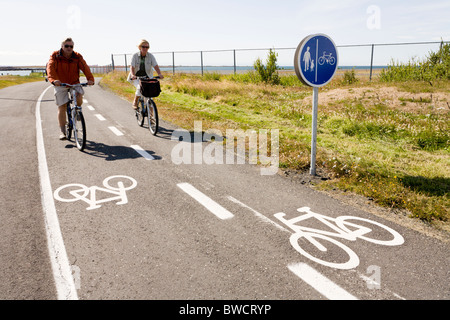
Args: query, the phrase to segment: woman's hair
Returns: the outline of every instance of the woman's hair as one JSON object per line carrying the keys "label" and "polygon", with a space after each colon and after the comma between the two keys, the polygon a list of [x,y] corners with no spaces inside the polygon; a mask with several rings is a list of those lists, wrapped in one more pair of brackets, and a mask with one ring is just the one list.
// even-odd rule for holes
{"label": "woman's hair", "polygon": [[148,41],[144,39],[142,39],[138,45],[139,50],[143,44],[146,44],[150,46]]}

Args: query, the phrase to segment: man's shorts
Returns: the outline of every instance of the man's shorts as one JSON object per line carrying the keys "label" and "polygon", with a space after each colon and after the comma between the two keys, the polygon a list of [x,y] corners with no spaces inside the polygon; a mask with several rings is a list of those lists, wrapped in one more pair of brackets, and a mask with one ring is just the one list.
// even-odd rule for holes
{"label": "man's shorts", "polygon": [[[55,86],[54,89],[54,93],[56,101],[57,106],[61,106],[67,104],[68,101],[69,103],[69,87]],[[82,87],[78,86],[74,88],[76,92],[82,95],[84,95],[84,91]]]}

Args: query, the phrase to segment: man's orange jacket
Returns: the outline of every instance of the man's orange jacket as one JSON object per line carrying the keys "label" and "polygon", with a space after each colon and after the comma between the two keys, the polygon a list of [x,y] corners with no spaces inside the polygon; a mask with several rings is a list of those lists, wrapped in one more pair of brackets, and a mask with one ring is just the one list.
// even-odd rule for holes
{"label": "man's orange jacket", "polygon": [[91,72],[89,67],[86,62],[83,58],[82,55],[76,52],[73,52],[71,58],[65,58],[61,48],[60,50],[53,52],[47,65],[47,74],[49,82],[52,82],[58,80],[63,83],[74,84],[80,83],[79,78],[79,70],[82,70],[88,81],[94,81],[94,78]]}

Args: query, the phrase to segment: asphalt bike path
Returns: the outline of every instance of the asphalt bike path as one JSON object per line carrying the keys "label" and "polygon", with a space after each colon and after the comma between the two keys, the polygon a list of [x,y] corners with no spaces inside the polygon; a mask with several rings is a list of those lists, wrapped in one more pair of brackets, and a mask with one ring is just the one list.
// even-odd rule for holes
{"label": "asphalt bike path", "polygon": [[[72,274],[76,293],[69,297],[79,299],[252,299],[449,299],[449,245],[440,241],[368,213],[345,205],[321,193],[277,175],[261,176],[261,168],[247,164],[174,164],[172,150],[181,142],[170,139],[176,127],[164,121],[160,122],[161,132],[154,138],[147,128],[137,126],[130,103],[97,86],[85,88],[86,95],[83,110],[87,127],[87,146],[84,152],[78,152],[73,141],[59,141],[53,92],[50,88],[41,98],[40,109],[44,145],[54,204],[68,260],[66,266]],[[375,221],[375,225],[363,220],[347,220],[348,233],[341,230],[341,237],[317,234],[310,230],[337,231],[315,219],[298,220],[297,224],[311,228],[298,239],[298,246],[306,255],[295,249],[289,238],[295,233],[285,222],[300,216],[313,213],[328,217],[330,223],[336,224],[342,216],[352,216]],[[359,239],[348,239],[352,227],[358,229],[361,224],[372,228],[371,238],[390,240],[392,236],[383,226],[392,229],[403,240],[393,245],[384,245]],[[24,176],[17,184],[33,191],[32,196],[24,199],[12,192],[4,195],[23,203],[33,200],[36,220],[42,212],[38,197],[39,177],[35,175],[32,185],[27,187]],[[28,106],[32,119],[37,97],[49,86],[43,82],[19,87],[17,93],[27,91],[34,94]],[[42,244],[41,270],[36,273],[51,277],[49,262]],[[46,239],[43,220],[36,222],[34,233]],[[330,265],[331,261],[346,262],[350,256],[354,266],[346,268]],[[321,251],[311,243],[315,240],[327,248]],[[31,130],[25,137],[30,145],[34,143]],[[9,176],[8,171],[1,171],[5,178]],[[2,216],[8,216],[8,212],[2,209]],[[340,244],[351,249],[349,254]],[[16,149],[16,142],[9,149]]]}
{"label": "asphalt bike path", "polygon": [[43,87],[42,83],[10,87],[0,90],[0,133],[1,141],[0,192],[1,205],[0,212],[0,299],[50,299],[55,297],[55,292],[46,242],[39,186],[39,178],[37,162],[35,115],[34,111],[38,98]]}

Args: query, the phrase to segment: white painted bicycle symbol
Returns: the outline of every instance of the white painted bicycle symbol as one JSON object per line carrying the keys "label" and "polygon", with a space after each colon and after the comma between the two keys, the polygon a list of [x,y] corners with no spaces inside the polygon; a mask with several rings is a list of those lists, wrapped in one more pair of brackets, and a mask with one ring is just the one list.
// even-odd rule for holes
{"label": "white painted bicycle symbol", "polygon": [[[115,204],[120,205],[128,203],[128,199],[126,193],[126,191],[133,189],[137,186],[136,180],[127,176],[118,175],[106,178],[103,182],[104,188],[95,186],[89,187],[82,184],[69,184],[62,186],[55,190],[54,195],[54,199],[64,202],[73,202],[81,200],[90,205],[85,210],[93,210],[101,207],[101,203],[112,201],[119,201]],[[97,192],[103,192],[113,196],[106,198],[98,199]]]}
{"label": "white painted bicycle symbol", "polygon": [[[390,246],[397,246],[404,243],[404,238],[396,231],[384,225],[377,222],[362,218],[353,216],[341,216],[334,218],[312,212],[309,207],[303,207],[296,210],[305,214],[289,219],[284,219],[285,213],[281,212],[273,215],[295,232],[290,237],[290,244],[302,255],[320,264],[330,267],[340,269],[351,269],[357,267],[360,261],[356,253],[344,244],[332,238],[333,237],[341,238],[352,241],[356,241],[359,238],[375,244]],[[298,225],[295,224],[311,218],[315,218],[324,224],[335,232],[321,230]],[[331,261],[330,254],[325,254],[330,248],[330,244],[336,246],[344,251],[348,255],[343,258],[341,253],[333,256],[335,260]],[[352,220],[360,221],[363,225],[350,222]],[[324,241],[328,243],[327,245],[323,244]]]}
{"label": "white painted bicycle symbol", "polygon": [[331,52],[328,54],[327,55],[325,51],[323,52],[323,56],[319,57],[318,61],[319,65],[323,65],[326,61],[327,64],[334,65],[336,61],[337,60],[333,57]]}

